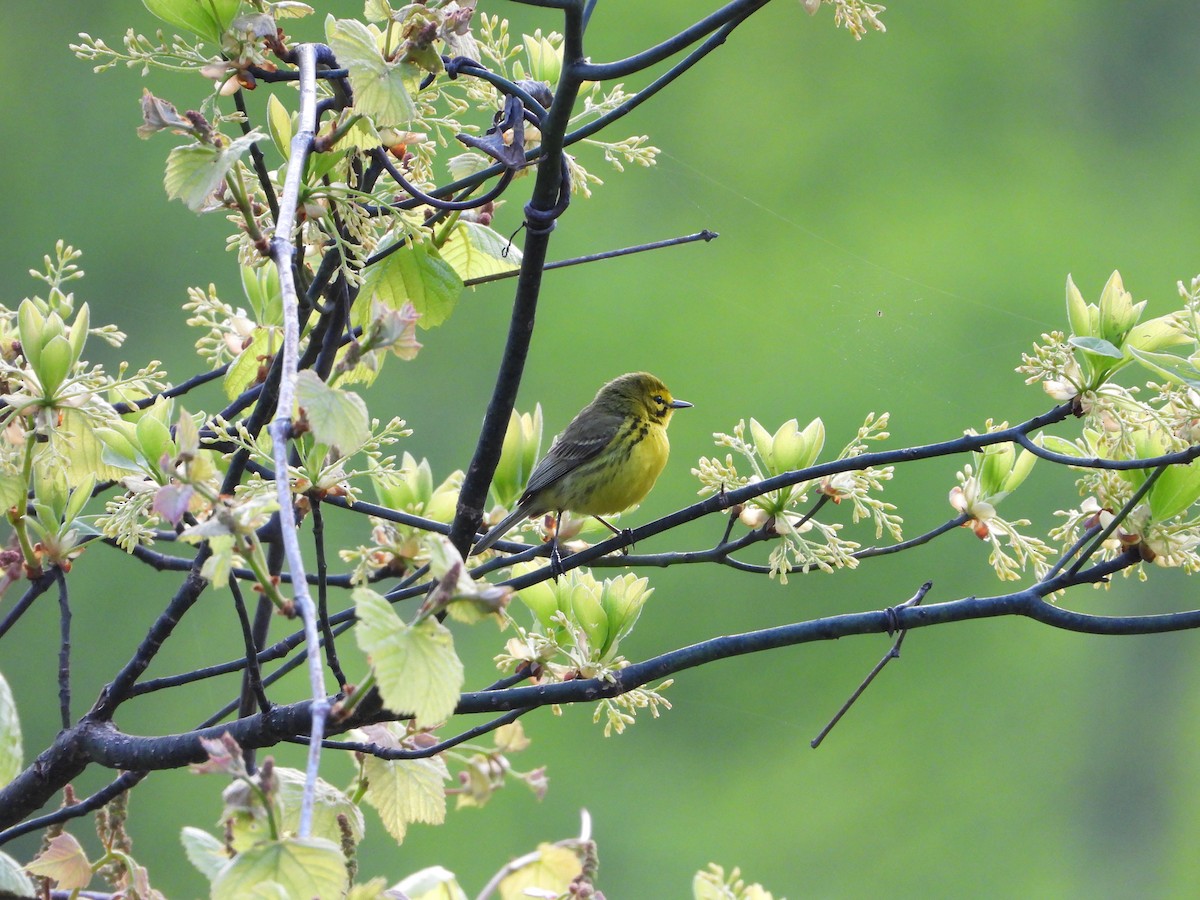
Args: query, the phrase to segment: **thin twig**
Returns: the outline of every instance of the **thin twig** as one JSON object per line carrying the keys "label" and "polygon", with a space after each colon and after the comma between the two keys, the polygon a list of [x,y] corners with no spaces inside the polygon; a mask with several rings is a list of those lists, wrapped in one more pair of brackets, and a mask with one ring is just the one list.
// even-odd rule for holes
{"label": "thin twig", "polygon": [[[630,255],[642,252],[701,241],[707,242],[719,237],[718,233],[705,229],[699,232],[675,238],[634,245],[628,247],[570,258],[548,263],[544,267],[544,271],[562,268]],[[470,287],[514,277],[519,274],[519,268],[464,280],[464,286]]]}
{"label": "thin twig", "polygon": [[131,788],[145,778],[150,772],[125,771],[106,786],[83,800],[60,808],[48,814],[22,822],[0,832],[0,845],[25,834],[80,817],[105,806],[115,797]]}
{"label": "thin twig", "polygon": [[317,561],[318,616],[323,638],[327,664],[338,686],[345,687],[346,679],[338,661],[334,635],[329,622],[327,605],[328,585],[328,567],[324,541],[324,520],[321,510],[321,500],[313,498],[311,502],[313,521],[313,538]]}
{"label": "thin twig", "polygon": [[44,593],[55,580],[55,574],[51,571],[47,571],[30,583],[29,587],[4,618],[0,620],[0,639],[4,636],[31,606],[36,599]]}
{"label": "thin twig", "polygon": [[[323,745],[327,749],[336,749],[367,754],[385,760],[408,760],[430,758],[454,747],[493,731],[515,721],[530,710],[526,709],[515,709],[461,733],[453,737],[427,747],[409,750],[382,747],[374,743],[326,740]],[[302,742],[302,738],[292,738],[289,742]]]}
{"label": "thin twig", "polygon": [[[810,747],[816,749],[854,703],[862,694],[874,679],[892,659],[899,658],[901,646],[907,634],[907,630],[901,630],[891,648],[876,665],[829,722],[811,742]],[[886,610],[890,618],[896,618],[897,610],[919,605],[926,594],[932,588],[932,582],[926,581],[909,600],[897,607]]]}
{"label": "thin twig", "polygon": [[265,692],[257,656],[258,648],[241,590],[235,578],[231,576],[229,580],[229,587],[233,597],[235,610],[238,616],[243,636],[246,666],[244,670],[244,687],[253,695],[261,711],[266,712],[271,708],[271,704]]}
{"label": "thin twig", "polygon": [[1164,463],[1150,473],[1134,493],[1113,516],[1112,520],[1108,524],[1095,538],[1089,547],[1083,551],[1069,570],[1071,574],[1077,573],[1080,569],[1102,546],[1128,516],[1141,500],[1150,490],[1158,479],[1167,469],[1170,465]]}

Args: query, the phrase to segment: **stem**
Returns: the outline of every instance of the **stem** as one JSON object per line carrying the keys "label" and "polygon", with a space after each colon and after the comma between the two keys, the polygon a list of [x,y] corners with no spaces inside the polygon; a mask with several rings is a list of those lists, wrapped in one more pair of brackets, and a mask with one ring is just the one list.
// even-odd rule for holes
{"label": "stem", "polygon": [[248,234],[257,242],[261,241],[263,237],[253,213],[241,171],[240,166],[235,164],[232,171],[225,178],[226,183],[242,215]]}
{"label": "stem", "polygon": [[330,707],[325,692],[315,607],[308,590],[304,564],[297,531],[289,478],[288,449],[292,428],[291,417],[294,404],[299,354],[299,306],[293,268],[296,248],[292,242],[298,200],[307,159],[313,145],[316,129],[316,52],[312,44],[300,44],[295,48],[300,76],[300,112],[297,131],[293,138],[281,204],[281,212],[271,244],[271,255],[278,269],[284,308],[284,339],[276,414],[269,428],[273,441],[276,489],[280,512],[280,531],[292,577],[293,591],[304,625],[311,694],[311,726],[305,785],[298,830],[299,837],[310,836],[323,733]]}

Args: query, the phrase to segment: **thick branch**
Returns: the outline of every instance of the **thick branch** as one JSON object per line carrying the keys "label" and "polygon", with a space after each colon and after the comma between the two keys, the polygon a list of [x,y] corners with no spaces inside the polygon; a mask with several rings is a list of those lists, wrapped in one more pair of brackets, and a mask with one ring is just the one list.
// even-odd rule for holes
{"label": "thick branch", "polygon": [[728,4],[662,43],[622,60],[602,64],[582,63],[577,67],[577,73],[583,80],[600,81],[624,78],[650,67],[681,51],[734,19],[741,19],[765,5],[769,0],[734,0]]}
{"label": "thick branch", "polygon": [[582,59],[580,7],[572,2],[566,9],[565,67],[543,125],[542,156],[532,197],[525,210],[527,234],[505,350],[475,452],[466,472],[449,538],[465,558],[483,515],[483,506],[500,454],[504,435],[515,403],[532,337],[541,282],[550,236],[556,218],[565,207],[569,189],[565,179],[563,139],[578,93],[580,82],[570,69]]}

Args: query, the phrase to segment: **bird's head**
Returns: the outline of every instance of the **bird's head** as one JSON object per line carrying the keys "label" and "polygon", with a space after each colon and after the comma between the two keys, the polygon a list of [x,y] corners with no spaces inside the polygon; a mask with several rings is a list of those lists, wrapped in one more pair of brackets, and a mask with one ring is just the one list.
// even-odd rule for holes
{"label": "bird's head", "polygon": [[660,379],[648,373],[642,372],[622,375],[605,385],[598,393],[595,402],[602,407],[623,413],[644,415],[652,421],[665,426],[669,421],[674,410],[693,406],[689,402],[675,399]]}

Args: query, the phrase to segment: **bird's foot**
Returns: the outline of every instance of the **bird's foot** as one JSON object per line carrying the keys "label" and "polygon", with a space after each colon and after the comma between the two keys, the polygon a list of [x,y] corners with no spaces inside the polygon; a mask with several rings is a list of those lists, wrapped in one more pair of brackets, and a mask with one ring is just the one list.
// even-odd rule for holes
{"label": "bird's foot", "polygon": [[628,556],[633,546],[633,534],[631,528],[622,528],[619,535],[628,542],[622,547],[621,552],[622,556]]}
{"label": "bird's foot", "polygon": [[565,572],[557,540],[552,540],[551,545],[549,559],[549,564],[552,578],[556,581],[561,576],[565,574]]}

